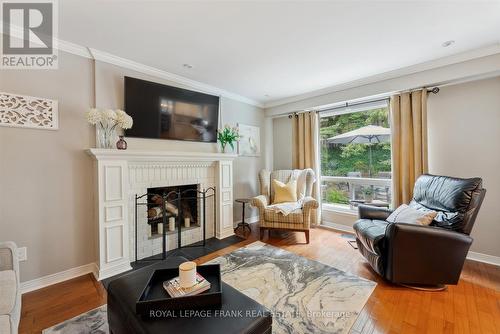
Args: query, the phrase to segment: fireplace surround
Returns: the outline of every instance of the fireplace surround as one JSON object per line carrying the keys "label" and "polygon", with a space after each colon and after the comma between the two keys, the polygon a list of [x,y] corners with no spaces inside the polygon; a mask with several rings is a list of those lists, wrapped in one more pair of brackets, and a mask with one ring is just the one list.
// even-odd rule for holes
{"label": "fireplace surround", "polygon": [[[207,238],[214,236],[219,239],[233,235],[233,168],[232,161],[237,155],[218,153],[160,151],[99,149],[90,149],[86,151],[94,160],[95,211],[96,257],[97,270],[96,277],[100,280],[131,269],[130,263],[135,259],[135,244],[134,210],[135,196],[145,194],[151,188],[192,185],[198,185],[199,189],[214,187],[216,191],[216,215],[207,211],[207,217],[214,217],[211,222],[207,220]],[[155,238],[152,243],[145,243],[141,251],[143,257],[161,252],[162,245],[161,238]]]}

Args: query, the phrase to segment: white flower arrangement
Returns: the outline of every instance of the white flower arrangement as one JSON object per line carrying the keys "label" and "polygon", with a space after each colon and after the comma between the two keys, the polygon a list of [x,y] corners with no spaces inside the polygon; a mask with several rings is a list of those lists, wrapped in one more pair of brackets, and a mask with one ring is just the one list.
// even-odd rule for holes
{"label": "white flower arrangement", "polygon": [[112,148],[111,140],[116,136],[116,128],[129,129],[133,126],[133,119],[124,110],[101,109],[93,108],[86,112],[86,119],[91,125],[95,125],[98,130],[98,135],[100,147],[107,148]]}
{"label": "white flower arrangement", "polygon": [[91,108],[86,114],[86,117],[88,122],[93,125],[99,125],[103,128],[113,129],[117,127],[124,129],[129,129],[133,126],[133,121],[132,117],[128,115],[125,111],[117,109],[118,110],[107,109],[103,110],[95,108]]}
{"label": "white flower arrangement", "polygon": [[116,117],[115,119],[117,123],[117,125],[123,129],[129,129],[131,128],[133,124],[133,120],[132,117],[127,114],[123,110],[119,110],[119,109],[115,111],[115,115]]}

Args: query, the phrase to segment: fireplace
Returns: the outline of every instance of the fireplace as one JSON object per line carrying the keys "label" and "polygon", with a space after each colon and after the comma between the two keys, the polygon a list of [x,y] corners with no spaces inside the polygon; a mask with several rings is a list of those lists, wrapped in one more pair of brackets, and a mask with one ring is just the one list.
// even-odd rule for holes
{"label": "fireplace", "polygon": [[[205,217],[206,239],[214,237],[220,239],[233,235],[233,176],[232,161],[237,155],[203,152],[187,152],[165,151],[91,149],[86,151],[94,160],[94,178],[96,193],[95,225],[96,229],[96,277],[100,280],[130,270],[136,254],[136,243],[140,246],[137,250],[138,258],[143,259],[162,252],[162,237],[154,237],[153,231],[149,227],[147,214],[148,206],[142,206],[136,210],[136,197],[147,193],[148,189],[188,185],[198,185],[199,190],[214,188],[215,196],[206,201],[205,212],[199,204],[197,208],[197,221],[202,222]],[[188,230],[181,230],[181,246],[189,245],[203,239],[203,227],[195,227]],[[167,250],[178,248],[178,233],[166,235]],[[151,237],[147,234],[151,231]]]}
{"label": "fireplace", "polygon": [[214,187],[205,188],[203,184],[189,184],[185,185],[163,186],[146,188],[144,194],[135,194],[135,234],[133,246],[134,252],[132,257],[136,260],[153,260],[164,259],[169,250],[186,247],[197,247],[205,245],[205,240],[214,236],[215,224],[215,211],[216,196]]}
{"label": "fireplace", "polygon": [[[196,199],[199,187],[196,183],[189,185],[173,186],[150,188],[147,189],[147,223],[150,228],[148,235],[149,239],[162,237],[162,232],[164,228],[167,235],[176,234],[180,224],[181,231],[197,228],[201,226],[198,217],[198,203]],[[165,206],[165,210],[161,210],[163,201]],[[173,229],[170,222],[176,222]],[[166,214],[165,220],[162,213]]]}

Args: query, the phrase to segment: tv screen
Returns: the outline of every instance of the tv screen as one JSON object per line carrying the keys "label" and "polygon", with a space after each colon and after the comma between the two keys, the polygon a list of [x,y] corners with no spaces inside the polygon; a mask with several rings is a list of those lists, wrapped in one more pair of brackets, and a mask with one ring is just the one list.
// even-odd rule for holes
{"label": "tv screen", "polygon": [[206,142],[217,142],[216,132],[218,123],[219,103],[219,97],[170,86],[160,84],[129,77],[125,77],[125,110],[133,119],[134,123],[132,128],[126,131],[126,136],[132,137],[195,141]]}

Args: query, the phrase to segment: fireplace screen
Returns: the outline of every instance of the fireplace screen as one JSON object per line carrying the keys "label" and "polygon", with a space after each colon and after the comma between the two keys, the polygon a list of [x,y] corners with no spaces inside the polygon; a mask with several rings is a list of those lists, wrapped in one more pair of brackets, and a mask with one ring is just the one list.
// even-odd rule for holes
{"label": "fireplace screen", "polygon": [[135,196],[135,260],[158,260],[157,254],[161,254],[161,259],[165,259],[169,250],[191,247],[205,246],[206,239],[212,237],[215,229],[215,187],[199,190],[200,185],[194,184],[175,186],[148,188],[146,194]]}

